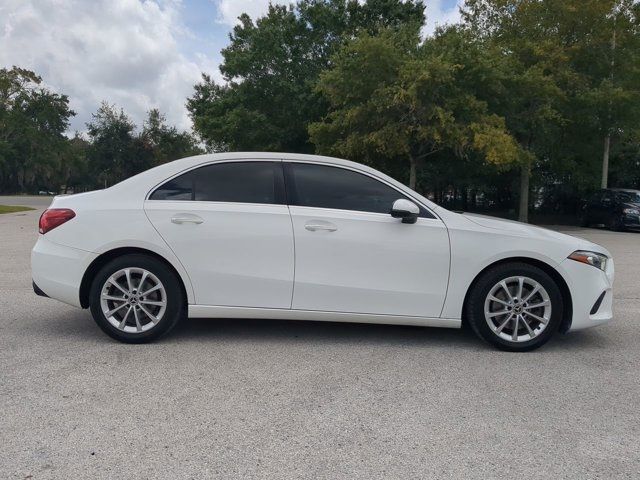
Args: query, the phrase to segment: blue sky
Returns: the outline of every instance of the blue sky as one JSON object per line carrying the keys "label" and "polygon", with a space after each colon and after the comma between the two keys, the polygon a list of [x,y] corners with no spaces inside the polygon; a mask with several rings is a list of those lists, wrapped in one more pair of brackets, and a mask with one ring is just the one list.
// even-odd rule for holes
{"label": "blue sky", "polygon": [[[240,14],[245,12],[255,19],[266,11],[270,0],[0,0],[0,68],[16,65],[33,70],[42,76],[47,88],[69,95],[71,106],[77,114],[72,121],[71,130],[85,131],[87,122],[103,100],[123,108],[138,125],[150,108],[159,108],[166,116],[168,121],[183,130],[191,127],[184,105],[203,71],[222,81],[218,67],[221,60],[220,51],[228,42],[228,35]],[[455,22],[459,18],[457,4],[461,0],[426,0],[427,34],[438,24]],[[275,3],[290,3],[286,1],[271,0]]]}

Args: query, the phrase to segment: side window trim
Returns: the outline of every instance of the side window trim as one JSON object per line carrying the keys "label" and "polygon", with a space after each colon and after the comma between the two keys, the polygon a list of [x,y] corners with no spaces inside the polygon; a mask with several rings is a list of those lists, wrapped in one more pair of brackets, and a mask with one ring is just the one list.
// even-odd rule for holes
{"label": "side window trim", "polygon": [[[144,201],[165,202],[185,202],[214,203],[219,204],[224,203],[228,203],[252,205],[287,205],[287,199],[286,186],[284,176],[283,161],[276,159],[237,159],[216,161],[197,165],[178,172],[155,185],[149,190]],[[268,163],[272,165],[274,169],[274,203],[259,203],[230,201],[198,200],[195,199],[195,178],[192,182],[191,195],[191,200],[153,199],[151,198],[155,192],[167,183],[184,175],[186,175],[198,169],[230,163]]]}
{"label": "side window trim", "polygon": [[[327,163],[305,162],[293,160],[288,160],[284,159],[282,163],[284,171],[285,187],[287,203],[292,206],[301,206],[297,197],[297,190],[295,184],[295,179],[290,165],[295,164],[303,164],[317,165],[349,171],[365,176],[386,186],[397,192],[400,198],[404,198],[417,204],[420,209],[420,218],[437,219],[439,218],[419,201],[399,190],[395,186],[391,185],[376,177],[364,172],[344,166]],[[389,214],[359,210],[352,210],[338,209],[327,207],[313,207],[307,206],[304,208],[318,208],[326,210],[336,210],[348,212],[355,212],[385,216]]]}

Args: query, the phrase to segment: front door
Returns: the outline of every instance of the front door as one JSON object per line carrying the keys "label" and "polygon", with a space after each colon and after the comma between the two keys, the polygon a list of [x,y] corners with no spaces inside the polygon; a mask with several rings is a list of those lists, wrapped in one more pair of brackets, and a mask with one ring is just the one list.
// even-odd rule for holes
{"label": "front door", "polygon": [[290,308],[293,288],[294,259],[292,226],[284,192],[284,184],[281,162],[263,161],[221,162],[197,168],[170,180],[156,189],[145,203],[145,210],[151,222],[185,267],[193,285],[196,304],[204,305],[275,308]]}
{"label": "front door", "polygon": [[420,217],[415,224],[403,223],[389,214],[393,201],[407,197],[393,187],[364,173],[335,166],[285,162],[286,176],[295,241],[295,282],[292,309],[407,316],[439,317],[444,303],[449,275],[449,242],[446,228],[442,221],[423,208]]}

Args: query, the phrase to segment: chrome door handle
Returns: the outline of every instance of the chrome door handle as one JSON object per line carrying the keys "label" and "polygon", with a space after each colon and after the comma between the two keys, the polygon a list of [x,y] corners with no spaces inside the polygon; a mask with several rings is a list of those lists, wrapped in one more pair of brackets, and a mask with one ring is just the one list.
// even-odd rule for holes
{"label": "chrome door handle", "polygon": [[171,222],[175,224],[182,224],[187,223],[200,224],[204,222],[202,218],[196,215],[190,214],[179,214],[171,217]]}
{"label": "chrome door handle", "polygon": [[305,224],[305,229],[311,231],[327,231],[332,232],[337,230],[337,226],[331,223],[327,222],[323,222],[313,221],[314,222],[309,222]]}

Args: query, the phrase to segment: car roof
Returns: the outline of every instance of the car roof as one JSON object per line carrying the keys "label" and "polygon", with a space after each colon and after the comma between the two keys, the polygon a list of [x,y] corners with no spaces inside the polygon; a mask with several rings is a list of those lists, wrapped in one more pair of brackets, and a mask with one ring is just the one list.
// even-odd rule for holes
{"label": "car roof", "polygon": [[142,172],[106,189],[119,196],[136,196],[136,192],[142,191],[146,194],[151,189],[173,176],[200,166],[221,161],[238,160],[258,160],[291,161],[342,166],[347,168],[366,173],[383,180],[392,185],[409,196],[414,198],[434,211],[442,208],[416,192],[410,190],[400,182],[379,171],[360,163],[333,157],[306,154],[273,152],[224,152],[222,153],[204,154],[180,159],[165,163]]}
{"label": "car roof", "polygon": [[625,192],[640,193],[640,190],[624,188],[607,188],[609,189],[604,189],[604,190],[616,192]]}

